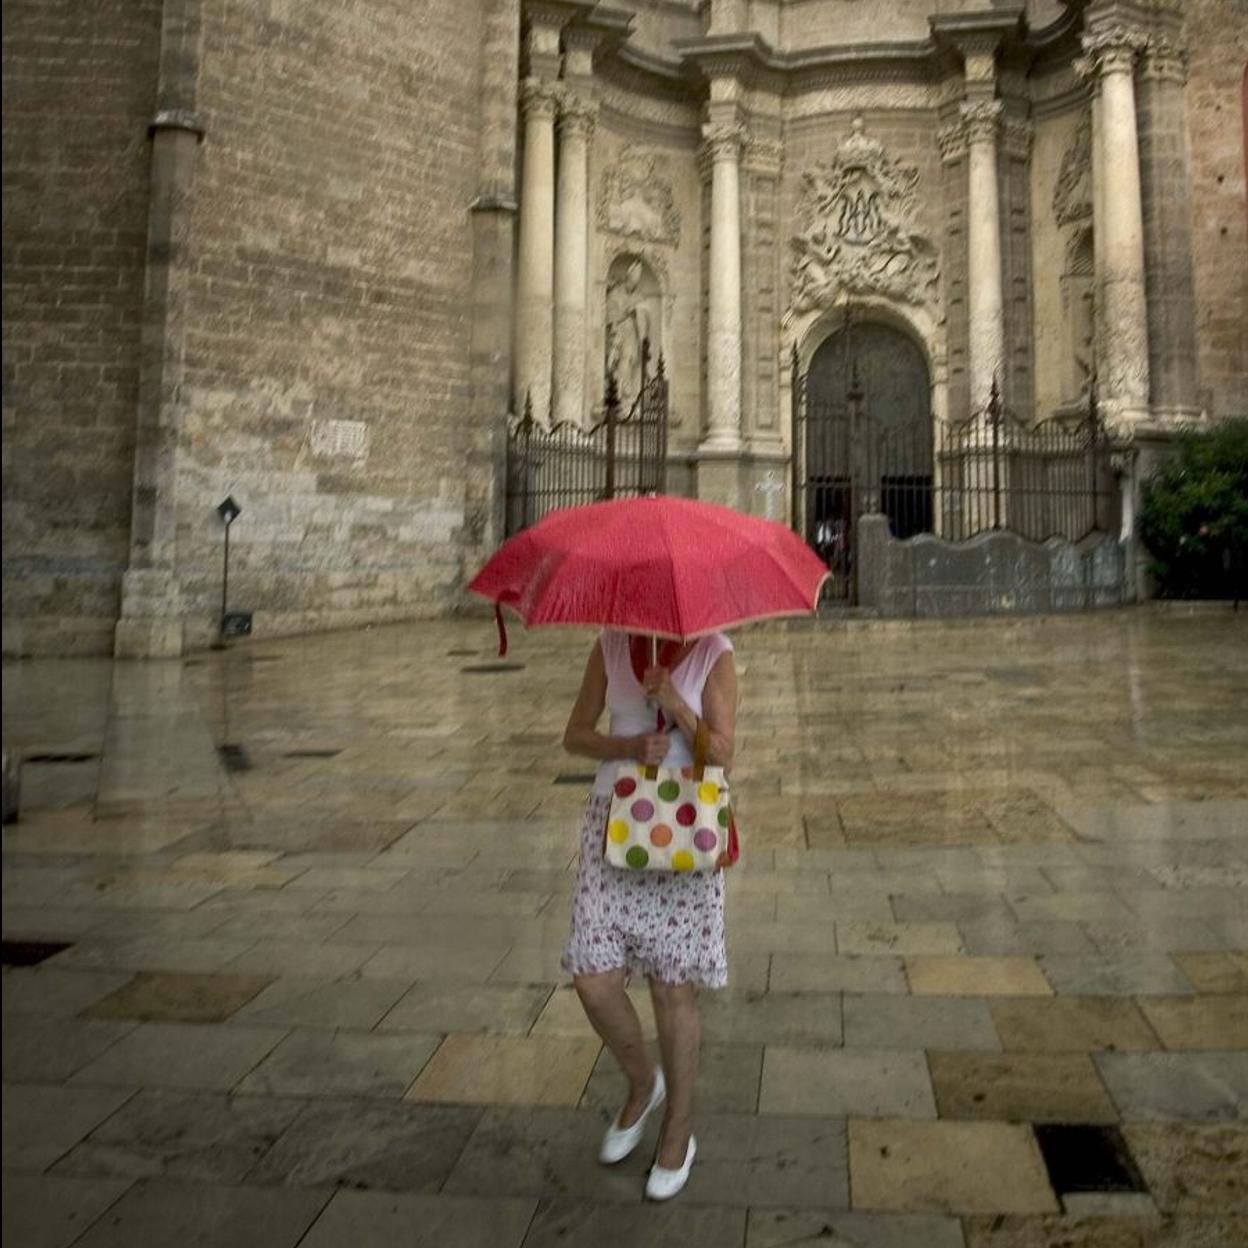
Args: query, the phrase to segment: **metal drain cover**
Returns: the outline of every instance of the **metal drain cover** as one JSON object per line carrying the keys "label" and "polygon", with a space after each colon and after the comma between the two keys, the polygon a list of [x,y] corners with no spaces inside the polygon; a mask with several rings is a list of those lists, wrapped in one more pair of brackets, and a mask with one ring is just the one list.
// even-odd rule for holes
{"label": "metal drain cover", "polygon": [[223,743],[217,747],[217,751],[223,765],[227,771],[232,772],[251,770],[253,766],[245,746],[235,743]]}
{"label": "metal drain cover", "polygon": [[1074,1124],[1036,1124],[1034,1129],[1053,1188],[1060,1195],[1083,1192],[1145,1192],[1147,1188],[1118,1128],[1113,1126]]}
{"label": "metal drain cover", "polygon": [[67,942],[3,940],[0,961],[4,966],[19,967],[28,967],[37,965],[72,946]]}
{"label": "metal drain cover", "polygon": [[343,751],[339,748],[334,749],[297,749],[285,753],[282,757],[294,759],[323,759],[335,757]]}
{"label": "metal drain cover", "polygon": [[23,758],[23,764],[40,764],[44,765],[59,764],[79,764],[99,759],[99,754],[91,752],[80,753],[64,752],[46,752],[27,755]]}

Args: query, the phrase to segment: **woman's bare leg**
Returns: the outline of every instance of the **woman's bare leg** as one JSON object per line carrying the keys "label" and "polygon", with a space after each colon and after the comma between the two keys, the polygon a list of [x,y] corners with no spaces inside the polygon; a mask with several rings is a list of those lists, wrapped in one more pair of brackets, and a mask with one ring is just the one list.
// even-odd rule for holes
{"label": "woman's bare leg", "polygon": [[647,1050],[639,1017],[626,989],[626,972],[620,969],[597,974],[574,976],[573,983],[591,1024],[621,1067],[629,1082],[629,1096],[620,1117],[620,1126],[632,1126],[642,1114],[653,1091],[655,1074],[654,1063]]}
{"label": "woman's bare leg", "polygon": [[692,984],[670,985],[651,980],[650,985],[667,1088],[666,1108],[657,1161],[664,1169],[679,1169],[684,1163],[693,1123],[694,1090],[698,1069],[700,1042],[700,1024],[697,986]]}

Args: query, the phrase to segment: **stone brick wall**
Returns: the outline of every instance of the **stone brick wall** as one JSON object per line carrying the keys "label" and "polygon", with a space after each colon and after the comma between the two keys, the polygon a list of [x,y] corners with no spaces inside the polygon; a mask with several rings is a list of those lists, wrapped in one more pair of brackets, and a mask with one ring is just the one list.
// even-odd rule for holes
{"label": "stone brick wall", "polygon": [[190,640],[212,627],[219,591],[221,535],[213,507],[229,492],[244,509],[232,532],[231,605],[255,611],[258,634],[436,614],[454,603],[460,583],[470,337],[471,226],[468,209],[475,188],[480,46],[478,0],[427,0],[417,17],[407,0],[339,0],[328,6],[290,0],[205,0],[200,100],[207,131],[196,175],[191,233],[194,259],[186,349],[186,412],[178,482],[179,566],[188,604]]}
{"label": "stone brick wall", "polygon": [[1202,402],[1214,415],[1248,414],[1248,203],[1246,199],[1244,125],[1241,91],[1248,58],[1248,29],[1242,0],[1188,0],[1185,30],[1190,51],[1190,75],[1187,90],[1187,109],[1192,171],[1193,249]]}
{"label": "stone brick wall", "polygon": [[5,650],[71,653],[109,650],[128,547],[148,185],[148,125],[155,107],[161,0],[7,0],[4,9],[3,68],[3,344],[4,366],[3,442]]}

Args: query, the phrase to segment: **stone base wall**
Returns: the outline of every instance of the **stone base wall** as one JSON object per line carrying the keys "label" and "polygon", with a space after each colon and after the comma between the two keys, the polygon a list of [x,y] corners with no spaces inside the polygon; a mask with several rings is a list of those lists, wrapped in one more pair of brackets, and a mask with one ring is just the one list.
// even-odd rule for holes
{"label": "stone base wall", "polygon": [[892,537],[885,516],[863,516],[858,525],[858,606],[891,617],[929,618],[966,615],[1063,612],[1121,605],[1130,600],[1127,587],[1128,553],[1124,545],[1107,535],[1099,535],[1076,544],[1056,538],[1038,545],[1009,532],[988,533],[964,543],[951,543],[927,534],[900,542]]}

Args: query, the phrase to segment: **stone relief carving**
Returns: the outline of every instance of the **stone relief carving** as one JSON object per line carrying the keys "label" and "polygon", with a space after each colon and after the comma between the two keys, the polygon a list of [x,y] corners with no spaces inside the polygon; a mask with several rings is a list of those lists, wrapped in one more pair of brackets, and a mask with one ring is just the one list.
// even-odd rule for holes
{"label": "stone relief carving", "polygon": [[1092,129],[1090,112],[1085,111],[1068,148],[1063,156],[1053,198],[1053,207],[1058,226],[1066,226],[1092,219],[1093,210],[1092,189]]}
{"label": "stone relief carving", "polygon": [[1079,408],[1086,402],[1095,366],[1096,336],[1092,177],[1092,128],[1090,111],[1085,109],[1062,159],[1052,199],[1055,222],[1065,236],[1065,261],[1060,281],[1063,309],[1065,352],[1062,391],[1064,407]]}
{"label": "stone relief carving", "polygon": [[624,147],[615,162],[604,172],[597,210],[597,223],[602,230],[651,242],[674,246],[679,243],[681,219],[675,204],[672,186],[665,176],[666,160],[630,144]]}
{"label": "stone relief carving", "polygon": [[800,233],[792,239],[793,308],[797,313],[827,307],[845,294],[873,294],[915,305],[930,304],[935,298],[940,274],[937,248],[916,228],[919,170],[887,156],[880,142],[865,135],[862,118],[855,118],[850,136],[842,143],[831,165],[820,165],[804,175],[799,211]]}
{"label": "stone relief carving", "polygon": [[637,396],[642,384],[643,342],[649,341],[651,370],[662,350],[662,295],[658,280],[647,262],[633,253],[622,253],[612,263],[607,275],[605,333],[605,371],[615,377],[622,410],[627,413]]}

